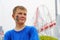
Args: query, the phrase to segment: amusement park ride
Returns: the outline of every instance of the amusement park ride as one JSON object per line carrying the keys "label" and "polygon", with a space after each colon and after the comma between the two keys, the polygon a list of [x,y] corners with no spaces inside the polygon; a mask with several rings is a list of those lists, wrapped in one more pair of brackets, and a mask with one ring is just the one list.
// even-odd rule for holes
{"label": "amusement park ride", "polygon": [[[43,15],[42,16],[38,6],[36,11],[36,18],[34,23],[34,26],[36,26],[38,28],[38,32],[41,32],[48,29],[48,28],[51,28],[54,27],[56,25],[56,20],[54,19],[53,21],[49,11],[47,7],[43,5],[42,5],[42,8],[43,8],[42,12],[45,12],[44,14],[46,14],[47,17],[49,18],[49,20],[47,20],[47,18],[45,18],[46,20],[44,20],[44,17],[42,17]],[[42,24],[42,26],[40,27],[37,26],[38,25]],[[40,23],[40,24],[38,23],[40,21],[41,22],[42,21],[42,23]],[[49,21],[50,20],[50,22],[48,23],[47,21]],[[46,22],[44,25],[44,21]],[[38,21],[38,20],[40,20]],[[46,11],[46,12],[45,11]]]}

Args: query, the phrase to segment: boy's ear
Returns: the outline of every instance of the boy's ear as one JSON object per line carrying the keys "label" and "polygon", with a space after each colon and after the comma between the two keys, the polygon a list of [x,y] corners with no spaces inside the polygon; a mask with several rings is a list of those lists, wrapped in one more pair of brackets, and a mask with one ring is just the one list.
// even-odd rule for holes
{"label": "boy's ear", "polygon": [[14,17],[14,15],[12,14],[13,19]]}
{"label": "boy's ear", "polygon": [[14,14],[12,14],[12,18],[15,19],[14,16]]}

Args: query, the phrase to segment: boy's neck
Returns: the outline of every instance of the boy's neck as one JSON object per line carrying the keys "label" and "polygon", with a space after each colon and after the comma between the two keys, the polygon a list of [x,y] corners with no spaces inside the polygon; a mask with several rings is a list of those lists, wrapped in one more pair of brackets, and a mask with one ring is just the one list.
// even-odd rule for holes
{"label": "boy's neck", "polygon": [[15,30],[17,31],[22,30],[25,26],[25,24],[16,24]]}

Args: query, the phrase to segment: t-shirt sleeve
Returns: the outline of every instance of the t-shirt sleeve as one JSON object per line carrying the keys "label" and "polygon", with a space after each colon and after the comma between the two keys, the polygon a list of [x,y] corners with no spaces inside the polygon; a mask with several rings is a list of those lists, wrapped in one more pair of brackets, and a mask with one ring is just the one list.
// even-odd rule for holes
{"label": "t-shirt sleeve", "polygon": [[8,32],[7,31],[4,35],[4,40],[10,40],[10,33]]}
{"label": "t-shirt sleeve", "polygon": [[30,30],[30,40],[39,40],[38,32],[37,32],[36,28],[32,27]]}

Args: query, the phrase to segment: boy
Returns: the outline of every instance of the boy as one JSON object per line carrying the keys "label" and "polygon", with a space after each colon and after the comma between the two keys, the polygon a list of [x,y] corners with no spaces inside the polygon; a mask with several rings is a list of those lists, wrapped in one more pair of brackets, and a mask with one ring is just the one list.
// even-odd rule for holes
{"label": "boy", "polygon": [[4,40],[39,40],[38,36],[38,32],[37,31],[34,27],[28,26],[25,25],[26,18],[27,14],[27,9],[25,7],[21,6],[17,6],[13,9],[13,13],[12,16],[16,23],[16,25],[15,29],[9,31],[5,33],[4,38]]}

